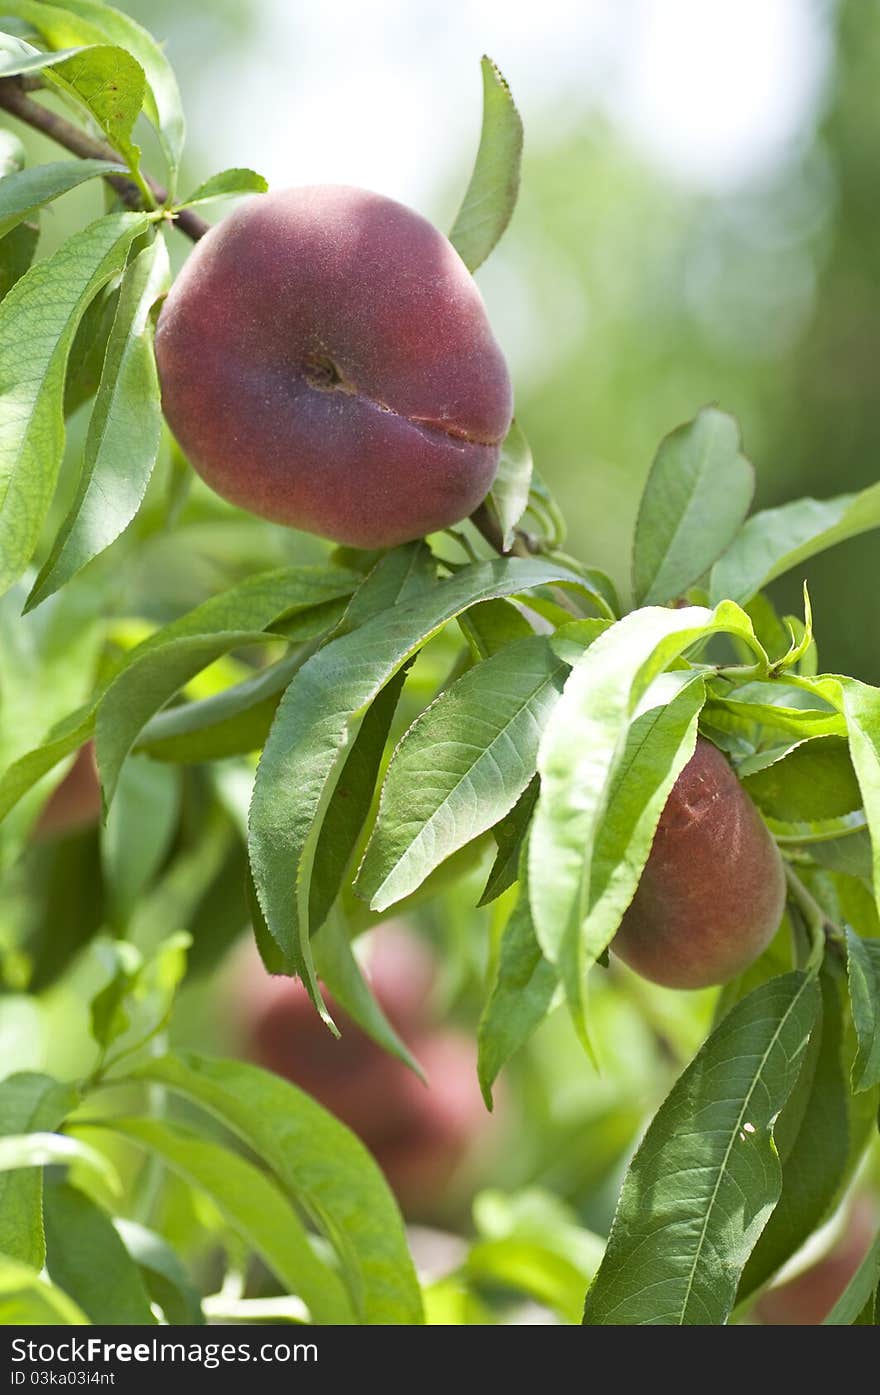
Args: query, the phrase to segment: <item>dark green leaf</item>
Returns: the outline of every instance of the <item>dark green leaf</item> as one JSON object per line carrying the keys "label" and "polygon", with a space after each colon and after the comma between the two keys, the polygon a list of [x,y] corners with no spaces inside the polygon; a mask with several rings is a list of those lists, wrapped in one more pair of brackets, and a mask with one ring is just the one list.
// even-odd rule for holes
{"label": "dark green leaf", "polygon": [[141,1275],[118,1235],[109,1216],[82,1192],[68,1184],[53,1184],[46,1189],[45,1216],[47,1250],[46,1265],[51,1279],[77,1303],[92,1322],[102,1324],[152,1325],[156,1322]]}
{"label": "dark green leaf", "polygon": [[64,1293],[38,1276],[34,1270],[0,1255],[0,1325],[5,1327],[71,1325],[86,1325],[89,1319]]}
{"label": "dark green leaf", "polygon": [[498,848],[498,852],[478,904],[482,906],[490,903],[502,894],[517,880],[519,875],[520,855],[525,835],[530,823],[538,797],[539,779],[535,775],[511,810],[492,830]]}
{"label": "dark green leaf", "polygon": [[847,932],[848,976],[853,1022],[858,1042],[858,1052],[852,1068],[852,1086],[855,1091],[867,1090],[880,1083],[880,941],[861,938],[848,928]]}
{"label": "dark green leaf", "polygon": [[817,822],[841,817],[861,808],[861,794],[849,754],[847,742],[841,737],[827,735],[762,752],[739,765],[738,774],[750,796],[769,818],[786,822]]}
{"label": "dark green leaf", "polygon": [[100,175],[123,172],[125,167],[121,163],[102,160],[81,159],[47,163],[7,175],[0,180],[0,237],[4,237],[19,224],[29,218],[47,203],[87,181]]}
{"label": "dark green leaf", "polygon": [[199,1294],[178,1256],[161,1236],[134,1221],[116,1218],[114,1225],[128,1252],[137,1265],[151,1299],[160,1306],[170,1325],[202,1325],[205,1321]]}
{"label": "dark green leaf", "polygon": [[198,1103],[238,1134],[275,1174],[284,1191],[320,1225],[340,1256],[354,1309],[362,1322],[407,1324],[422,1322],[421,1299],[399,1212],[375,1163],[354,1135],[296,1087],[256,1067],[232,1061],[216,1061],[190,1054],[149,1061],[136,1072],[139,1078],[158,1082]]}
{"label": "dark green leaf", "polygon": [[[77,1104],[76,1092],[71,1087],[42,1074],[24,1072],[9,1076],[0,1083],[0,1136],[20,1135],[31,1132],[55,1131]],[[34,1170],[0,1174],[0,1253],[39,1270],[46,1259],[42,1212],[42,1172]]]}
{"label": "dark green leaf", "polygon": [[114,541],[130,523],[141,504],[158,454],[162,425],[158,380],[152,344],[151,308],[167,286],[169,271],[164,239],[159,236],[127,266],[120,289],[114,322],[108,339],[103,369],[84,447],[82,471],[78,491],[28,599],[27,608],[35,606],[72,578],[78,571]]}
{"label": "dark green leaf", "polygon": [[375,910],[383,910],[413,892],[443,860],[490,828],[509,812],[533,777],[540,735],[561,691],[567,665],[555,657],[545,637],[533,635],[508,646],[464,674],[418,717],[394,753],[383,788],[376,824],[355,887]]}
{"label": "dark green leaf", "polygon": [[876,1304],[876,1291],[880,1282],[880,1234],[878,1234],[868,1254],[843,1294],[824,1321],[824,1325],[855,1325],[874,1294]]}
{"label": "dark green leaf", "polygon": [[148,1119],[112,1119],[107,1126],[154,1153],[190,1185],[199,1188],[209,1196],[238,1235],[267,1264],[289,1291],[306,1301],[315,1322],[344,1323],[351,1320],[351,1310],[337,1275],[314,1254],[304,1227],[280,1187],[254,1165],[227,1148],[176,1125]]}
{"label": "dark green leaf", "polygon": [[734,538],[749,509],[754,490],[754,468],[741,452],[740,430],[735,419],[713,407],[705,407],[688,423],[676,429],[661,442],[643,493],[636,527],[633,558],[633,582],[637,605],[664,603],[682,595],[708,570]]}
{"label": "dark green leaf", "polygon": [[53,256],[32,266],[0,303],[0,380],[5,388],[0,404],[0,591],[4,591],[20,575],[32,555],[53,494],[64,445],[63,399],[66,362],[78,323],[92,297],[122,268],[131,244],[149,225],[146,215],[127,213],[108,215],[72,236]]}
{"label": "dark green leaf", "polygon": [[739,535],[713,568],[710,585],[712,600],[726,598],[746,602],[772,580],[828,548],[880,525],[880,487],[880,483],[857,493],[822,501],[807,498],[758,513],[748,520]]}
{"label": "dark green leaf", "polygon": [[319,1000],[309,942],[309,909],[311,870],[323,816],[363,715],[383,687],[433,634],[471,605],[557,580],[579,585],[571,572],[534,560],[506,559],[469,566],[423,595],[397,605],[327,644],[299,672],[284,695],[260,762],[251,809],[249,850],[257,889],[270,932],[303,977],[314,999]]}
{"label": "dark green leaf", "polygon": [[817,1014],[819,995],[815,981],[796,972],[770,981],[741,1001],[718,1026],[679,1079],[655,1117],[627,1173],[603,1263],[588,1294],[584,1318],[586,1325],[718,1325],[728,1321],[739,1277],[779,1197],[783,1179],[773,1139],[774,1122],[794,1086]]}

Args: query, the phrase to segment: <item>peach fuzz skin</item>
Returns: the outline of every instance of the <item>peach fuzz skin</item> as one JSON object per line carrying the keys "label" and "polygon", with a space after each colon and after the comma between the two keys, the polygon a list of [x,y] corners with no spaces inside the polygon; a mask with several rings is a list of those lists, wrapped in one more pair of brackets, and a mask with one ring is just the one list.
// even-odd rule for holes
{"label": "peach fuzz skin", "polygon": [[699,738],[693,755],[674,785],[660,819],[647,864],[612,945],[613,952],[644,977],[667,987],[694,989],[724,983],[739,974],[763,952],[779,928],[787,891],[780,853],[759,814],[722,753],[707,740]]}
{"label": "peach fuzz skin", "polygon": [[185,454],[211,488],[236,505],[278,522],[361,548],[389,547],[457,523],[475,509],[491,486],[512,414],[511,381],[475,283],[449,241],[420,215],[387,197],[345,186],[318,186],[287,190],[250,199],[206,235],[192,252],[162,308],[155,339],[165,416]]}

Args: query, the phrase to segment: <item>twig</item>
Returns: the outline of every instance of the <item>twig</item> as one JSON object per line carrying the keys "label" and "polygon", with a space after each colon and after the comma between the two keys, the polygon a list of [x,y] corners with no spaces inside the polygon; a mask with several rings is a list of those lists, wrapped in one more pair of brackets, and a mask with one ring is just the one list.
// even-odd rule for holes
{"label": "twig", "polygon": [[[45,135],[78,157],[122,162],[118,153],[111,146],[90,136],[65,118],[36,102],[26,95],[18,78],[0,79],[0,107],[29,126]],[[173,215],[174,224],[193,241],[199,240],[209,229],[210,225],[192,210],[184,209]],[[106,179],[128,208],[141,208],[142,194],[133,181],[121,175],[106,175]],[[169,197],[168,191],[151,176],[144,174],[144,181],[159,206],[165,206]]]}

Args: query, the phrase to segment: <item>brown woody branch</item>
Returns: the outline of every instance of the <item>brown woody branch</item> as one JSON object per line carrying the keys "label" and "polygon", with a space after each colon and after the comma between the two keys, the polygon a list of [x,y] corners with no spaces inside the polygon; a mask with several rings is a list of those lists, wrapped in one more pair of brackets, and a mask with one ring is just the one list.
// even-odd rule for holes
{"label": "brown woody branch", "polygon": [[[117,152],[109,145],[88,135],[73,123],[28,97],[19,78],[0,79],[0,107],[32,128],[40,132],[80,158],[123,162]],[[142,207],[142,193],[133,181],[121,175],[106,175],[106,180],[126,206],[135,209]],[[190,209],[184,209],[174,215],[175,225],[193,241],[199,240],[209,229],[209,224]],[[151,176],[143,174],[144,181],[160,207],[168,201],[168,191]]]}

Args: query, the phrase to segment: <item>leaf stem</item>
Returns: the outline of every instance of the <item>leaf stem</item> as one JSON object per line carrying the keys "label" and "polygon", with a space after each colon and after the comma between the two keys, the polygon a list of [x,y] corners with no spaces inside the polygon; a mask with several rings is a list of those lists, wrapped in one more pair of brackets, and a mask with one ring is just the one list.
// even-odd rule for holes
{"label": "leaf stem", "polygon": [[[18,78],[0,79],[0,107],[33,129],[38,131],[80,158],[110,160],[125,164],[125,160],[109,145],[92,137],[64,117],[33,100],[27,95]],[[106,180],[127,207],[138,209],[151,201],[160,206],[168,205],[169,192],[147,173],[135,178],[118,175],[106,175]],[[192,241],[198,241],[209,229],[210,225],[192,210],[186,209],[167,216]]]}

